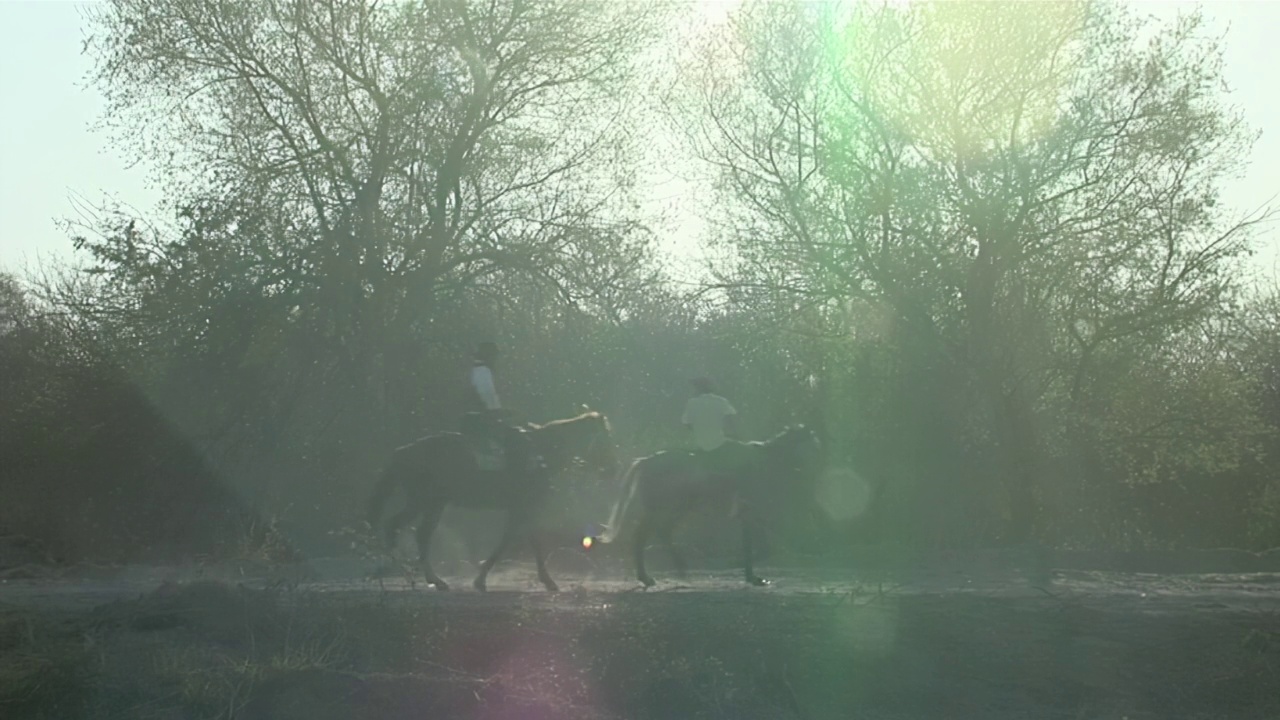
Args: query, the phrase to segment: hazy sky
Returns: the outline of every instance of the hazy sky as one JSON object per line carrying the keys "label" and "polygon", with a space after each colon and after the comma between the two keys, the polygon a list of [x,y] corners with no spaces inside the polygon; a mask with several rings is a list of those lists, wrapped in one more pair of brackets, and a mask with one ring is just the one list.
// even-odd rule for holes
{"label": "hazy sky", "polygon": [[[55,225],[55,219],[75,216],[74,195],[97,201],[109,194],[146,211],[158,197],[147,186],[144,170],[127,166],[127,160],[111,150],[103,136],[89,129],[104,107],[100,97],[83,83],[91,62],[81,55],[83,3],[60,0],[0,0],[0,268],[14,270],[41,257],[70,254],[70,242]],[[1243,211],[1256,209],[1280,194],[1280,92],[1274,90],[1280,70],[1280,0],[1221,1],[1204,4],[1214,30],[1227,31],[1225,72],[1234,103],[1241,107],[1252,126],[1262,131],[1247,177],[1226,184],[1226,201]],[[1264,233],[1254,265],[1267,277],[1280,271],[1280,226]],[[1130,0],[1146,12],[1165,18],[1196,3],[1159,0]],[[654,192],[671,196],[670,184]],[[686,233],[697,225],[688,221]]]}

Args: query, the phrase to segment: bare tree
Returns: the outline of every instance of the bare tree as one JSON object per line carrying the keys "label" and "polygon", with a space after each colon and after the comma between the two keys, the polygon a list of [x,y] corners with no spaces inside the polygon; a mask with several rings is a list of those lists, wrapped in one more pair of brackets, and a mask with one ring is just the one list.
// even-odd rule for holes
{"label": "bare tree", "polygon": [[[736,263],[725,270],[732,286],[773,288],[800,304],[823,309],[855,297],[884,304],[940,357],[966,370],[998,456],[1010,515],[1009,538],[1026,539],[1035,527],[1037,464],[1043,453],[1043,403],[1052,389],[1082,383],[1100,352],[1158,342],[1199,324],[1232,294],[1232,261],[1247,250],[1249,230],[1266,215],[1234,219],[1217,200],[1217,181],[1241,163],[1252,139],[1237,114],[1220,101],[1220,51],[1192,14],[1140,45],[1137,22],[1105,3],[926,3],[905,8],[761,2],[745,6],[676,96],[677,121],[720,182],[722,216]],[[1059,410],[1091,411],[1069,404]]]}
{"label": "bare tree", "polygon": [[91,10],[96,29],[87,46],[99,61],[96,79],[110,101],[106,122],[161,170],[174,202],[188,214],[215,212],[234,238],[243,223],[256,223],[268,246],[256,257],[261,284],[307,288],[306,312],[327,313],[356,348],[356,338],[389,328],[400,330],[429,310],[442,287],[493,268],[540,268],[555,263],[566,246],[591,239],[591,228],[614,227],[628,189],[623,182],[632,103],[627,91],[635,57],[658,27],[658,5],[569,0],[551,3],[467,1],[372,3],[361,0],[221,2],[119,0]]}

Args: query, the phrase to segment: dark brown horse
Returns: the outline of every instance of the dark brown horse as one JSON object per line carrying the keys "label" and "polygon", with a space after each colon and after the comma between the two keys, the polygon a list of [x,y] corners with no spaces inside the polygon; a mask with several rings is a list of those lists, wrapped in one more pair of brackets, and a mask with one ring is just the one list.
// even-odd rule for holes
{"label": "dark brown horse", "polygon": [[550,479],[579,459],[598,472],[615,475],[618,467],[615,448],[607,418],[597,412],[587,412],[579,416],[542,425],[529,425],[522,429],[532,455],[542,460],[540,465],[518,472],[480,470],[466,437],[456,432],[429,436],[395,450],[374,489],[369,505],[368,522],[377,531],[385,503],[396,486],[402,488],[407,498],[407,508],[393,516],[383,529],[389,546],[394,544],[397,530],[421,516],[417,531],[420,559],[427,582],[444,591],[449,587],[433,570],[429,558],[429,542],[447,504],[473,508],[503,509],[509,512],[502,538],[490,556],[483,562],[473,585],[478,590],[485,590],[487,573],[517,536],[524,533],[534,550],[539,580],[550,592],[558,589],[545,567],[545,554],[532,525],[550,487]]}
{"label": "dark brown horse", "polygon": [[666,545],[679,572],[683,574],[686,565],[683,557],[673,544],[671,536],[678,525],[690,512],[706,506],[727,509],[735,497],[742,502],[738,516],[742,523],[744,578],[748,584],[760,586],[769,583],[754,573],[752,554],[753,538],[769,508],[776,506],[808,485],[797,485],[792,481],[812,476],[819,453],[818,441],[812,430],[799,426],[784,431],[770,440],[760,442],[736,443],[731,447],[732,471],[710,473],[695,453],[688,451],[664,451],[634,461],[623,476],[622,496],[615,505],[605,532],[595,539],[603,543],[615,542],[626,527],[635,526],[632,550],[638,578],[647,588],[656,583],[646,571],[644,561],[646,545],[651,537]]}

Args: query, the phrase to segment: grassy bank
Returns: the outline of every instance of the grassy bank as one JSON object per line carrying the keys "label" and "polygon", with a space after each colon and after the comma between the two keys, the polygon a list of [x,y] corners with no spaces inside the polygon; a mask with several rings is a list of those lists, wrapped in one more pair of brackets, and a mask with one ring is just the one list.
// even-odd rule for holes
{"label": "grassy bank", "polygon": [[785,595],[745,591],[638,593],[490,594],[270,592],[211,582],[167,584],[143,596],[82,611],[9,607],[0,614],[0,710],[5,717],[24,718],[914,718],[1264,718],[1280,716],[1280,615],[1267,610],[1178,602],[1129,603],[874,592]]}

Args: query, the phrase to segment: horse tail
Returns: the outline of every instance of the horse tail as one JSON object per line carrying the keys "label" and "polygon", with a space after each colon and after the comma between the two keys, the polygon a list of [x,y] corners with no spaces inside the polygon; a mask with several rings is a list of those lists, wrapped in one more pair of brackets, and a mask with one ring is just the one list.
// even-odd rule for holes
{"label": "horse tail", "polygon": [[622,532],[626,517],[627,511],[636,492],[638,480],[642,473],[642,465],[644,458],[635,460],[624,473],[622,493],[620,497],[613,507],[609,521],[606,525],[603,533],[597,538],[599,542],[607,544],[616,540]]}

